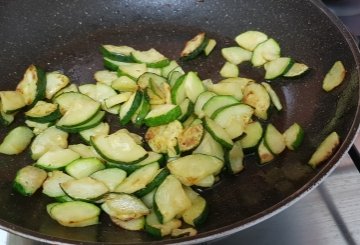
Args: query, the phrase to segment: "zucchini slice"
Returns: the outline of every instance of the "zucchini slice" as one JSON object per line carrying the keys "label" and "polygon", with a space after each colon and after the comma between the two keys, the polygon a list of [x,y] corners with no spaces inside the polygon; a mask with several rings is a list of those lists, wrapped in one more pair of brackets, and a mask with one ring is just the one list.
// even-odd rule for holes
{"label": "zucchini slice", "polygon": [[155,193],[154,200],[154,210],[160,222],[163,224],[167,223],[178,215],[183,213],[185,210],[191,206],[191,202],[184,190],[181,183],[177,178],[172,175],[168,175],[164,181],[160,184]]}
{"label": "zucchini slice", "polygon": [[144,120],[144,122],[148,127],[152,127],[167,124],[175,120],[181,116],[181,110],[179,106],[170,104],[166,104],[164,105],[159,105],[156,109],[152,109],[147,115]]}
{"label": "zucchini slice", "polygon": [[200,144],[193,152],[193,154],[201,154],[213,156],[223,161],[224,161],[224,151],[222,146],[215,140],[213,138],[206,130],[204,133],[204,135]]}
{"label": "zucchini slice", "polygon": [[114,72],[106,70],[101,70],[94,73],[94,79],[99,83],[105,84],[106,85],[111,86],[113,81],[117,79],[118,77],[116,72]]}
{"label": "zucchini slice", "polygon": [[7,114],[11,114],[19,110],[25,106],[26,106],[25,100],[24,99],[23,94],[17,91],[0,91],[0,99],[2,106],[2,111]]}
{"label": "zucchini slice", "polygon": [[322,86],[325,91],[328,92],[332,90],[336,87],[340,85],[343,81],[345,77],[346,73],[346,71],[342,62],[340,61],[336,61],[326,75],[323,81],[323,85]]}
{"label": "zucchini slice", "polygon": [[178,135],[178,140],[179,150],[182,152],[188,151],[193,149],[199,145],[203,137],[204,133],[204,128],[202,124],[197,124],[195,125],[191,125],[183,130],[179,136]]}
{"label": "zucchini slice", "polygon": [[43,170],[33,166],[29,165],[20,169],[16,174],[16,176],[13,183],[13,188],[21,194],[25,196],[30,196],[32,195],[40,188],[47,177],[47,173]]}
{"label": "zucchini slice", "polygon": [[218,124],[208,117],[205,117],[203,123],[204,121],[204,126],[205,128],[215,140],[219,143],[225,148],[230,149],[233,147],[233,143],[232,139],[226,131]]}
{"label": "zucchini slice", "polygon": [[51,99],[52,99],[54,95],[64,88],[70,83],[70,79],[65,75],[61,73],[58,71],[52,71],[54,72],[50,72],[46,73],[46,89],[45,93],[46,95],[45,97],[50,100]]}
{"label": "zucchini slice", "polygon": [[236,43],[241,47],[247,50],[252,51],[261,43],[265,42],[268,38],[269,37],[265,34],[261,32],[257,31],[246,31],[246,32],[239,34],[235,39]]}
{"label": "zucchini slice", "polygon": [[73,161],[81,157],[80,156],[79,154],[69,149],[61,149],[61,148],[56,150],[48,151],[39,158],[35,164],[36,167],[42,168],[46,170],[53,170],[62,169]]}
{"label": "zucchini slice", "polygon": [[[227,95],[231,96],[240,101],[243,97],[243,93],[244,85],[238,82],[222,82],[215,84],[211,85],[208,89],[213,92],[219,95]],[[236,79],[238,78],[229,78],[222,81],[227,81]]]}
{"label": "zucchini slice", "polygon": [[62,127],[73,127],[78,126],[85,123],[93,118],[100,108],[100,103],[83,94],[75,92],[68,92],[60,95],[55,98],[55,102],[59,104],[60,111],[64,114],[59,120],[56,125]]}
{"label": "zucchini slice", "polygon": [[45,73],[41,68],[37,67],[34,65],[30,65],[25,72],[24,75],[23,79],[19,82],[16,88],[16,91],[20,92],[22,94],[25,101],[26,105],[32,106],[33,105],[38,101],[44,99],[46,94],[46,77]]}
{"label": "zucchini slice", "polygon": [[133,58],[130,53],[136,50],[131,47],[127,46],[103,45],[101,46],[100,47],[100,51],[103,56],[107,58],[115,61],[126,62],[134,62]]}
{"label": "zucchini slice", "polygon": [[34,134],[31,129],[25,126],[18,126],[10,131],[5,137],[0,145],[0,153],[2,153],[8,155],[14,155],[19,154],[25,150],[27,148],[31,141],[34,136]]}
{"label": "zucchini slice", "polygon": [[187,42],[186,43],[184,49],[182,50],[180,55],[182,60],[190,60],[195,58],[204,50],[208,43],[208,39],[206,38],[206,34],[203,32],[196,35],[196,36]]}
{"label": "zucchini slice", "polygon": [[199,195],[195,198],[195,199],[191,201],[191,207],[186,210],[185,211],[182,215],[184,222],[190,225],[197,227],[201,226],[205,221],[207,218],[209,211],[209,209],[207,203],[205,199]]}
{"label": "zucchini slice", "polygon": [[257,147],[261,140],[263,135],[263,129],[261,123],[257,122],[259,121],[253,121],[255,122],[248,123],[245,128],[244,131],[244,137],[240,139],[241,145],[245,152],[249,152],[256,148]]}
{"label": "zucchini slice", "polygon": [[264,143],[264,140],[262,140],[258,146],[258,151],[257,151],[259,159],[260,159],[260,164],[264,164],[269,162],[273,160],[275,157],[272,153],[266,146]]}
{"label": "zucchini slice", "polygon": [[161,72],[161,76],[166,78],[170,78],[168,77],[171,72],[176,71],[174,70],[180,67],[178,63],[174,60],[173,60],[166,66],[162,67]]}
{"label": "zucchini slice", "polygon": [[136,113],[137,109],[141,106],[142,99],[143,97],[143,93],[139,91],[137,91],[130,97],[128,101],[127,101],[121,106],[119,114],[120,122],[121,125],[126,125],[131,120],[132,116]]}
{"label": "zucchini slice", "polygon": [[178,119],[179,121],[183,122],[193,113],[194,109],[194,105],[187,97],[179,106],[181,110],[182,114],[181,115]]}
{"label": "zucchini slice", "polygon": [[48,128],[53,125],[53,122],[43,123],[39,123],[29,120],[25,120],[25,124],[29,127],[32,128],[34,134],[37,135],[38,135]]}
{"label": "zucchini slice", "polygon": [[251,60],[253,66],[259,66],[263,65],[269,61],[275,60],[276,59],[280,57],[280,48],[279,44],[273,39],[271,38],[257,45],[255,49],[253,50],[253,54]]}
{"label": "zucchini slice", "polygon": [[64,93],[71,92],[79,92],[78,86],[75,84],[69,84],[69,85],[59,90],[53,97],[53,101],[54,101],[56,97]]}
{"label": "zucchini slice", "polygon": [[287,57],[279,57],[279,58],[272,60],[264,64],[265,74],[265,79],[274,79],[284,74],[291,68],[293,64],[293,60],[291,58]]}
{"label": "zucchini slice", "polygon": [[240,47],[226,47],[228,48],[223,48],[221,51],[223,57],[229,62],[235,65],[238,65],[243,62],[251,60],[252,54],[253,53],[249,51]]}
{"label": "zucchini slice", "polygon": [[196,100],[201,93],[205,91],[205,88],[197,74],[194,72],[191,71],[187,73],[184,78],[185,90],[186,97],[188,97],[194,104],[196,101]]}
{"label": "zucchini slice", "polygon": [[284,151],[286,147],[285,140],[284,136],[277,130],[275,126],[270,123],[271,124],[268,124],[265,130],[264,139],[264,143],[267,148],[275,155],[277,155]]}
{"label": "zucchini slice", "polygon": [[86,141],[88,143],[90,143],[90,139],[93,135],[94,136],[102,134],[100,135],[108,135],[110,130],[110,128],[109,124],[105,122],[101,122],[96,126],[92,128],[80,131],[79,133],[82,139]]}
{"label": "zucchini slice", "polygon": [[187,186],[196,185],[200,181],[206,177],[210,175],[215,175],[219,173],[224,165],[223,161],[215,157],[209,155],[197,154],[191,154],[193,155],[188,155],[177,159],[168,163],[167,166],[171,173],[173,175],[180,180],[183,184]]}
{"label": "zucchini slice", "polygon": [[285,77],[294,77],[299,76],[303,74],[307,71],[309,70],[309,68],[306,64],[300,63],[293,63],[293,64],[287,72],[282,75]]}
{"label": "zucchini slice", "polygon": [[132,63],[117,61],[112,59],[106,58],[108,57],[103,57],[103,64],[105,68],[111,71],[117,72],[120,65],[123,66],[134,64]]}
{"label": "zucchini slice", "polygon": [[103,182],[108,188],[112,193],[118,185],[126,178],[127,173],[123,170],[116,168],[107,168],[102,170],[97,171],[90,175],[90,177],[96,180]]}
{"label": "zucchini slice", "polygon": [[149,214],[149,210],[141,200],[134,196],[128,194],[122,193],[117,194],[111,194],[105,201],[101,206],[104,211],[111,216],[121,220],[126,221],[139,218],[145,215]]}
{"label": "zucchini slice", "polygon": [[131,52],[131,55],[134,60],[139,63],[144,63],[148,67],[155,68],[159,68],[166,67],[170,62],[168,58],[167,58],[156,50],[152,48],[146,51],[138,51],[136,50]]}
{"label": "zucchini slice", "polygon": [[217,95],[219,96],[214,96],[209,99],[203,106],[203,110],[206,116],[211,117],[214,113],[216,111],[221,108],[223,108],[227,106],[232,105],[239,103],[239,101],[232,96],[226,95]]}
{"label": "zucchini slice", "polygon": [[227,165],[227,170],[232,174],[237,174],[243,170],[244,168],[243,162],[244,156],[244,155],[241,143],[242,142],[239,141],[235,142],[232,148],[228,153],[226,156],[227,156],[226,167]]}
{"label": "zucchini slice", "polygon": [[197,230],[193,228],[186,228],[182,229],[173,229],[171,233],[171,237],[177,238],[182,237],[193,236],[197,235]]}
{"label": "zucchini slice", "polygon": [[57,125],[57,128],[70,133],[78,133],[84,130],[90,129],[95,127],[101,123],[105,116],[105,112],[103,111],[98,111],[90,120],[85,123],[75,126],[61,126]]}
{"label": "zucchini slice", "polygon": [[281,102],[277,94],[276,93],[272,88],[270,84],[265,82],[262,82],[261,85],[264,86],[264,87],[268,93],[272,102],[277,110],[280,111],[281,111],[283,107],[282,106]]}
{"label": "zucchini slice", "polygon": [[50,216],[59,223],[64,226],[71,227],[83,227],[97,224],[99,215],[101,210],[95,205],[90,203],[79,201],[69,201],[71,202],[57,203],[48,204],[47,209]]}
{"label": "zucchini slice", "polygon": [[11,114],[6,114],[2,109],[2,104],[0,100],[0,125],[7,126],[9,125],[14,121],[16,112]]}
{"label": "zucchini slice", "polygon": [[129,100],[131,96],[134,93],[130,92],[122,92],[122,93],[112,96],[104,100],[105,104],[107,108],[111,108],[115,106],[119,105]]}
{"label": "zucchini slice", "polygon": [[89,176],[97,171],[101,170],[105,168],[105,166],[99,159],[92,157],[90,158],[82,158],[75,160],[66,166],[65,169],[66,173],[75,178],[78,179],[84,178]]}
{"label": "zucchini slice", "polygon": [[175,87],[174,86],[176,82],[180,77],[184,75],[184,72],[176,71],[172,71],[168,76],[168,82],[171,87]]}
{"label": "zucchini slice", "polygon": [[158,173],[153,180],[144,187],[144,188],[137,190],[134,194],[139,197],[143,197],[151,192],[157,188],[165,179],[170,173],[168,169],[167,168],[163,168],[163,169],[158,170]]}
{"label": "zucchini slice", "polygon": [[94,157],[103,160],[97,153],[92,146],[81,144],[71,144],[73,145],[68,145],[68,149],[69,149],[77,153],[83,158],[92,158]]}
{"label": "zucchini slice", "polygon": [[55,198],[65,196],[66,194],[62,189],[60,185],[61,184],[70,180],[73,180],[74,178],[68,175],[61,171],[56,170],[54,171],[48,172],[48,176],[42,186],[43,188],[42,193],[43,193],[48,196],[51,197]]}
{"label": "zucchini slice", "polygon": [[335,152],[340,143],[340,139],[338,134],[335,132],[333,132],[327,136],[320,144],[312,155],[308,163],[312,168],[316,168],[317,166],[331,157]]}
{"label": "zucchini slice", "polygon": [[160,222],[155,212],[151,212],[150,214],[146,216],[145,221],[145,231],[149,234],[155,237],[159,238],[163,237],[167,235],[170,235],[173,230],[179,228],[181,225],[181,221],[178,219],[173,219],[165,223],[160,223]]}
{"label": "zucchini slice", "polygon": [[215,112],[212,117],[214,121],[224,129],[232,140],[242,135],[247,124],[249,123],[254,112],[253,108],[245,104],[240,103],[238,104],[230,105],[226,107],[220,109]]}
{"label": "zucchini slice", "polygon": [[219,73],[220,73],[221,76],[225,78],[238,77],[239,75],[239,70],[238,66],[229,62],[225,62],[225,63],[222,67]]}
{"label": "zucchini slice", "polygon": [[147,153],[144,148],[139,145],[135,142],[133,138],[124,132],[118,131],[114,133],[109,135],[100,135],[92,136],[90,139],[91,144],[99,155],[106,160],[111,162],[120,163],[126,163],[130,164],[138,162],[146,158],[147,157]]}
{"label": "zucchini slice", "polygon": [[160,168],[159,163],[155,162],[148,164],[136,170],[132,173],[123,181],[115,188],[115,192],[122,193],[126,193],[130,194],[138,191],[144,188],[153,181],[156,177]]}
{"label": "zucchini slice", "polygon": [[184,80],[186,75],[181,75],[181,76],[177,78],[177,79],[173,85],[171,91],[171,100],[173,104],[175,104],[180,105],[186,98],[186,89]]}
{"label": "zucchini slice", "polygon": [[117,72],[119,77],[124,76],[128,76],[132,79],[135,80],[137,79],[143,74],[147,71],[146,65],[144,64],[136,64],[128,63],[130,64],[125,63],[127,64],[119,64]]}
{"label": "zucchini slice", "polygon": [[25,113],[26,118],[32,121],[40,123],[44,123],[51,122],[56,120],[62,116],[58,105],[52,103],[48,103],[44,101],[38,101],[31,109],[26,112]]}
{"label": "zucchini slice", "polygon": [[206,56],[209,56],[212,51],[213,51],[216,46],[217,43],[215,39],[209,39],[207,44],[205,48],[204,47],[204,52]]}
{"label": "zucchini slice", "polygon": [[63,190],[67,195],[75,200],[80,200],[87,201],[96,200],[100,198],[110,191],[109,190],[103,182],[99,181],[96,180],[89,177],[85,177],[83,178],[70,180],[62,183],[60,185]]}
{"label": "zucchini slice", "polygon": [[287,148],[291,150],[297,150],[300,146],[303,140],[304,136],[304,131],[300,125],[296,123],[295,123],[291,125],[283,134]]}
{"label": "zucchini slice", "polygon": [[127,76],[121,76],[112,81],[111,86],[114,89],[120,92],[136,92],[138,88],[136,81]]}
{"label": "zucchini slice", "polygon": [[260,84],[256,83],[250,83],[245,87],[244,92],[243,102],[248,105],[254,108],[255,108],[254,115],[261,119],[267,120],[268,116],[268,110],[270,106],[270,97],[264,86]]}
{"label": "zucchini slice", "polygon": [[206,92],[201,93],[198,97],[195,103],[194,109],[194,113],[200,118],[204,117],[203,106],[213,97],[217,95],[213,92],[209,91],[204,91]]}
{"label": "zucchini slice", "polygon": [[135,219],[126,220],[126,221],[118,219],[114,217],[110,217],[113,223],[126,230],[135,231],[144,230],[145,220],[144,216],[143,216]]}

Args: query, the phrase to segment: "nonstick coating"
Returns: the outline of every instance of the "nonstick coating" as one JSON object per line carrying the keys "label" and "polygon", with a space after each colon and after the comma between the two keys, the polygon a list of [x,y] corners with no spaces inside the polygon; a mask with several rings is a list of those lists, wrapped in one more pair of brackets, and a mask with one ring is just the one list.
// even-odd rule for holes
{"label": "nonstick coating", "polygon": [[[72,82],[79,84],[93,82],[93,72],[103,68],[98,48],[100,44],[128,45],[143,50],[153,47],[172,59],[177,59],[185,41],[202,31],[218,41],[218,46],[212,55],[181,64],[187,70],[197,70],[202,79],[209,78],[219,81],[218,72],[224,61],[220,53],[222,47],[235,45],[233,38],[238,34],[247,30],[261,30],[277,40],[282,48],[282,55],[291,57],[310,66],[312,70],[303,77],[294,79],[277,78],[272,84],[284,105],[283,112],[272,112],[271,122],[282,132],[296,121],[305,128],[305,139],[301,148],[296,152],[287,151],[265,166],[257,166],[255,157],[246,157],[245,170],[237,176],[224,175],[219,184],[203,193],[211,207],[209,218],[196,237],[157,240],[142,232],[130,232],[115,227],[105,215],[101,215],[101,224],[85,228],[68,228],[60,226],[46,215],[45,205],[51,201],[39,192],[32,197],[23,197],[13,191],[11,185],[16,172],[21,167],[32,163],[28,153],[17,156],[0,156],[0,224],[2,228],[20,235],[43,241],[87,244],[100,243],[118,244],[133,243],[161,243],[201,241],[238,230],[265,218],[295,200],[314,186],[331,170],[350,146],[355,136],[359,122],[358,110],[359,98],[359,77],[357,48],[344,27],[316,1],[294,0],[266,0],[200,1],[191,0],[155,1],[88,1],[52,1],[40,0],[30,1],[13,0],[0,2],[0,78],[0,90],[13,90],[22,77],[24,71],[33,62],[49,71],[61,70],[71,78]],[[341,137],[342,145],[334,156],[317,170],[312,170],[306,163],[315,148],[330,131],[337,131]],[[331,93],[324,92],[321,88],[321,82],[327,71],[336,60],[342,60],[348,72],[345,82]],[[240,65],[240,74],[262,81],[264,71],[247,65]],[[0,128],[0,138],[4,137],[9,128]]]}

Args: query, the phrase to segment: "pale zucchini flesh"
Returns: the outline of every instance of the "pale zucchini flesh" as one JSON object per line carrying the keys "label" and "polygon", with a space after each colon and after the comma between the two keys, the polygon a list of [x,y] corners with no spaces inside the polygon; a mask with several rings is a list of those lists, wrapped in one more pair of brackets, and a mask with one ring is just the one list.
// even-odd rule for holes
{"label": "pale zucchini flesh", "polygon": [[332,90],[336,87],[340,85],[343,81],[345,77],[346,73],[345,67],[341,61],[336,61],[326,75],[323,81],[323,85],[322,86],[325,91],[328,92]]}
{"label": "pale zucchini flesh", "polygon": [[32,195],[40,188],[47,177],[47,173],[43,170],[33,166],[29,165],[20,169],[16,174],[13,184],[14,189],[15,189],[21,194],[25,196],[30,196]]}
{"label": "pale zucchini flesh", "polygon": [[312,155],[308,163],[311,167],[315,168],[320,164],[327,160],[328,159],[334,154],[336,149],[339,145],[340,143],[340,139],[339,135],[335,132],[333,132],[327,136],[320,144]]}
{"label": "pale zucchini flesh", "polygon": [[10,131],[5,137],[0,145],[0,153],[2,153],[8,155],[14,155],[19,154],[25,150],[30,143],[32,139],[34,136],[34,134],[31,129],[25,126],[18,126]]}

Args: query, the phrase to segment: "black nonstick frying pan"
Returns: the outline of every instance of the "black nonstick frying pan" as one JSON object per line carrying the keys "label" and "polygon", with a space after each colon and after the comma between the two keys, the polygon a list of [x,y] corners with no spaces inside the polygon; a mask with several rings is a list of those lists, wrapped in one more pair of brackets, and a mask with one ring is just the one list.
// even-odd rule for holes
{"label": "black nonstick frying pan", "polygon": [[[257,223],[275,214],[298,200],[326,177],[349,148],[357,132],[359,121],[359,55],[355,43],[342,24],[317,0],[206,0],[202,1],[188,0],[121,1],[113,0],[104,1],[86,0],[73,1],[59,0],[55,1],[37,0],[29,1],[13,0],[0,2],[0,90],[13,90],[29,64],[36,64],[48,70],[62,70],[76,84],[93,82],[93,72],[103,68],[98,48],[102,44],[127,45],[143,50],[153,47],[172,59],[177,59],[185,41],[203,30],[218,41],[218,46],[209,58],[202,57],[182,64],[186,71],[197,70],[202,79],[209,78],[219,81],[218,72],[223,63],[220,53],[222,47],[234,45],[233,37],[246,30],[261,30],[277,40],[282,48],[282,54],[307,64],[313,69],[300,79],[278,79],[271,83],[284,104],[284,111],[272,114],[271,121],[282,132],[295,121],[304,127],[306,134],[302,147],[296,152],[288,151],[269,164],[262,166],[257,165],[254,157],[247,157],[244,171],[236,176],[225,175],[216,186],[202,193],[210,205],[210,216],[196,237],[157,240],[142,232],[133,232],[122,230],[113,225],[105,215],[101,217],[101,224],[84,228],[68,228],[60,226],[47,215],[45,207],[51,200],[38,193],[31,197],[23,197],[13,191],[11,185],[16,172],[21,167],[32,162],[28,153],[17,156],[0,156],[0,227],[15,234],[50,243],[89,244],[140,244],[195,243],[221,237]],[[331,159],[314,171],[306,163],[315,148],[330,131],[338,131],[342,144]],[[321,82],[327,71],[336,60],[342,60],[347,70],[346,79],[342,85],[329,94],[321,90]],[[254,69],[249,65],[244,65],[239,67],[241,75],[262,81],[263,73],[262,69]],[[0,134],[1,139],[9,129],[1,127]]]}

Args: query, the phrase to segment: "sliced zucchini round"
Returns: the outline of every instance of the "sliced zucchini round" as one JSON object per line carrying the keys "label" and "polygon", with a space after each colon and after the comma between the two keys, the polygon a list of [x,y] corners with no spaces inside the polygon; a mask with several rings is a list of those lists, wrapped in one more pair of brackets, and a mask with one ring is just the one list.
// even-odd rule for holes
{"label": "sliced zucchini round", "polygon": [[181,110],[179,106],[178,105],[164,104],[166,105],[161,105],[155,109],[151,110],[147,115],[145,118],[144,122],[147,126],[152,127],[161,125],[169,123],[175,120],[181,116]]}

